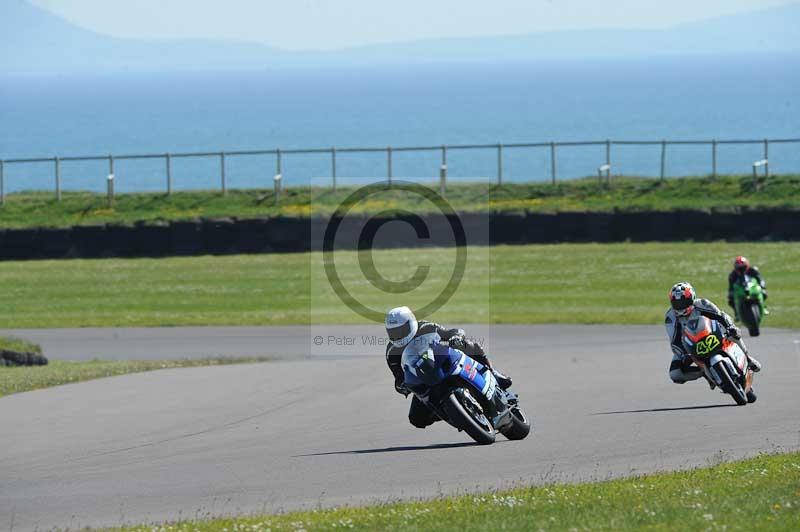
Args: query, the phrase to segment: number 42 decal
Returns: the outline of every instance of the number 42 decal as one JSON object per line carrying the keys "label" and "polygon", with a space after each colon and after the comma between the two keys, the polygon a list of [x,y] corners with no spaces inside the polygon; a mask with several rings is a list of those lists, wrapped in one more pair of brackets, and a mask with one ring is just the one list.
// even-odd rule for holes
{"label": "number 42 decal", "polygon": [[720,344],[720,340],[714,335],[712,334],[699,341],[696,345],[696,354],[699,356],[704,356],[709,354],[715,350]]}

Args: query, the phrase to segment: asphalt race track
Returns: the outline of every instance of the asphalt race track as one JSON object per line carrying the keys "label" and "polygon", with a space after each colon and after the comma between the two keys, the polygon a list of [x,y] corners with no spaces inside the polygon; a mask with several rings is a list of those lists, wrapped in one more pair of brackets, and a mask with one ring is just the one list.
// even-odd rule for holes
{"label": "asphalt race track", "polygon": [[760,399],[754,405],[735,407],[731,398],[709,390],[704,380],[676,386],[667,377],[670,354],[661,326],[476,326],[468,329],[484,339],[498,367],[513,376],[524,407],[535,421],[535,432],[526,440],[481,447],[442,422],[426,430],[414,429],[406,420],[408,401],[394,391],[381,346],[369,345],[379,328],[338,327],[82,330],[87,339],[81,351],[80,332],[66,330],[40,331],[30,339],[44,343],[48,355],[55,358],[187,356],[194,345],[205,354],[279,355],[281,360],[266,363],[171,370],[117,377],[0,398],[0,531],[130,524],[184,518],[359,504],[532,483],[594,479],[703,465],[769,451],[800,449],[800,331],[768,330],[749,343],[766,368],[755,380]]}

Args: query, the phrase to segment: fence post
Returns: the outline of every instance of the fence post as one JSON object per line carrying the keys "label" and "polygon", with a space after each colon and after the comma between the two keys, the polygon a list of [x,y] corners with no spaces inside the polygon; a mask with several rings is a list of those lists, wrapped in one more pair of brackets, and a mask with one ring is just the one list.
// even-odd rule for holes
{"label": "fence post", "polygon": [[332,146],[331,151],[332,177],[332,189],[335,193],[337,188],[336,169],[336,148]]}
{"label": "fence post", "polygon": [[443,165],[447,165],[447,147],[446,145],[442,145],[441,150],[441,164]]}
{"label": "fence post", "polygon": [[550,142],[551,154],[551,170],[552,184],[555,184],[557,179],[556,172],[556,146],[555,142]]}
{"label": "fence post", "polygon": [[661,148],[660,173],[660,179],[663,180],[665,179],[665,167],[666,145],[666,141],[662,139]]}
{"label": "fence post", "polygon": [[447,165],[443,163],[440,167],[440,194],[444,199],[446,191],[447,169]]}
{"label": "fence post", "polygon": [[226,183],[225,160],[225,153],[220,151],[220,167],[221,189],[222,195],[226,195]]}
{"label": "fence post", "polygon": [[764,142],[764,157],[763,157],[765,161],[765,178],[766,180],[769,176],[769,168],[768,147],[768,140],[764,138],[763,144]]}
{"label": "fence post", "polygon": [[0,204],[3,205],[5,204],[4,180],[4,161],[0,159]]}
{"label": "fence post", "polygon": [[171,157],[170,153],[166,153],[165,156],[166,169],[167,187],[167,195],[171,195],[172,191],[172,186],[171,163]]}
{"label": "fence post", "polygon": [[712,177],[715,178],[717,177],[717,140],[713,138],[712,143]]}
{"label": "fence post", "polygon": [[113,155],[109,155],[108,157],[109,169],[109,175],[113,175],[114,173],[114,159]]}
{"label": "fence post", "polygon": [[611,155],[611,141],[607,139],[606,142],[606,159],[605,164],[608,165],[609,169],[607,173],[607,180],[611,179],[610,178]]}
{"label": "fence post", "polygon": [[503,176],[503,163],[502,159],[503,153],[503,148],[502,144],[497,144],[497,182],[498,186],[502,186]]}
{"label": "fence post", "polygon": [[60,161],[59,157],[54,157],[55,185],[55,190],[56,200],[59,201],[61,200],[61,190],[60,167]]}
{"label": "fence post", "polygon": [[277,148],[276,153],[276,175],[278,176],[282,176],[282,169],[281,150]]}
{"label": "fence post", "polygon": [[392,149],[390,145],[388,148],[387,146],[387,176],[389,185],[393,184],[392,183],[392,169]]}

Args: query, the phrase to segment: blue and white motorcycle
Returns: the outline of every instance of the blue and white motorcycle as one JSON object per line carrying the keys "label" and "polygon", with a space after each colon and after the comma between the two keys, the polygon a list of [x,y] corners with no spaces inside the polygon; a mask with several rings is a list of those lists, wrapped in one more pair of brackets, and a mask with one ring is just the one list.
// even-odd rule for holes
{"label": "blue and white motorcycle", "polygon": [[421,350],[406,349],[402,357],[405,385],[440,418],[459,430],[463,430],[479,444],[487,445],[493,443],[498,431],[510,440],[520,440],[529,435],[531,428],[530,421],[518,403],[518,395],[501,388],[490,370],[461,351],[434,342]]}

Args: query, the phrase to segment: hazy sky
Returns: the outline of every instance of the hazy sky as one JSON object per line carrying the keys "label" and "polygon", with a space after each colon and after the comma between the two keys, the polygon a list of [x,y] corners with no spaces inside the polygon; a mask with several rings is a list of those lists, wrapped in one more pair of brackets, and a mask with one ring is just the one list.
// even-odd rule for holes
{"label": "hazy sky", "polygon": [[28,0],[81,26],[109,35],[140,38],[170,38],[195,37],[248,40],[288,49],[329,49],[383,42],[405,41],[429,38],[516,34],[549,30],[603,28],[663,28],[694,20],[788,4],[790,0],[429,0],[75,0]]}

